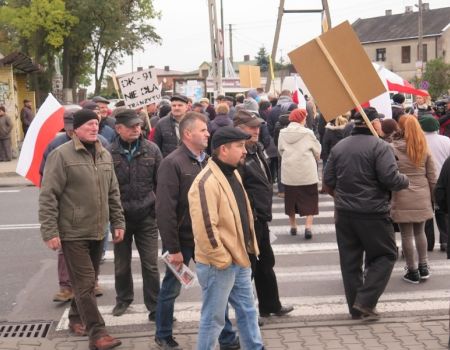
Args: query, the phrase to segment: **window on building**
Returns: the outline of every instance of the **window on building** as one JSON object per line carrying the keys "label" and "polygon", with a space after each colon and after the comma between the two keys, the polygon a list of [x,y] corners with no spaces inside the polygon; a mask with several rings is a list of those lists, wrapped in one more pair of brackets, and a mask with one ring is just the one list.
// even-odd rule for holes
{"label": "window on building", "polygon": [[404,63],[410,63],[411,61],[411,47],[409,46],[402,46],[401,49],[401,62]]}
{"label": "window on building", "polygon": [[380,49],[376,49],[376,61],[385,61],[386,59],[386,49],[384,48],[378,48]]}

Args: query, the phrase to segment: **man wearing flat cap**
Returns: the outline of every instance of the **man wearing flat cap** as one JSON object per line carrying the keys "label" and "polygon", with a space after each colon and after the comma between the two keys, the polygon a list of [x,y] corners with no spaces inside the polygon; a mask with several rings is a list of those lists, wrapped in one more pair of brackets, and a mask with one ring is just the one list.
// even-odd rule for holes
{"label": "man wearing flat cap", "polygon": [[113,316],[121,316],[132,302],[134,298],[133,282],[131,269],[132,251],[132,244],[134,240],[140,256],[142,273],[144,302],[148,311],[150,320],[155,320],[156,303],[159,291],[158,250],[158,234],[155,217],[155,204],[156,176],[162,157],[158,147],[152,142],[145,139],[141,134],[142,120],[134,110],[126,109],[117,113],[115,128],[118,136],[108,149],[111,153],[120,190],[120,197],[124,212],[126,224],[126,230],[123,241],[114,246],[115,285],[116,295],[116,304],[113,310]]}
{"label": "man wearing flat cap", "polygon": [[89,348],[109,349],[121,344],[120,340],[113,338],[107,334],[104,321],[98,309],[94,292],[96,276],[99,266],[102,253],[102,243],[106,226],[110,220],[114,236],[114,243],[122,242],[125,226],[123,211],[120,201],[120,193],[110,153],[103,147],[98,139],[98,115],[93,111],[83,109],[74,113],[73,120],[74,134],[71,141],[65,143],[50,153],[46,162],[39,199],[39,217],[42,238],[50,249],[57,250],[62,248],[72,284],[74,296],[69,313],[69,329],[77,335],[89,335]]}
{"label": "man wearing flat cap", "polygon": [[244,349],[264,349],[263,345],[256,310],[251,280],[251,264],[249,255],[259,256],[259,252],[254,229],[254,221],[251,206],[237,169],[244,161],[247,153],[244,142],[252,137],[237,128],[226,126],[217,130],[212,139],[213,154],[207,165],[196,177],[189,191],[189,206],[195,243],[195,255],[197,276],[202,289],[202,306],[197,348],[199,350],[215,350],[218,336],[225,324],[225,313],[228,302],[234,307],[240,336],[240,341]]}
{"label": "man wearing flat cap", "polygon": [[164,158],[177,148],[180,142],[179,124],[186,113],[188,109],[188,97],[181,95],[175,95],[171,97],[171,112],[166,116],[159,120],[155,128],[154,139],[153,139],[161,151]]}
{"label": "man wearing flat cap", "polygon": [[[351,136],[345,138],[332,148],[325,167],[323,181],[334,197],[335,207],[335,223],[341,270],[349,313],[353,319],[379,320],[376,308],[378,301],[389,281],[397,256],[395,234],[390,216],[390,207],[391,191],[399,191],[409,186],[409,179],[399,171],[393,150],[388,143],[373,135],[363,119],[361,113],[357,112],[354,117],[355,123]],[[370,122],[378,120],[379,116],[375,108],[371,107],[363,109]],[[365,254],[365,270],[363,276],[363,258]]]}
{"label": "man wearing flat cap", "polygon": [[115,119],[110,116],[110,112],[109,105],[110,101],[105,98],[101,96],[96,96],[92,98],[92,101],[96,103],[98,107],[99,111],[99,114],[101,118],[100,123],[100,130],[104,124],[107,125],[114,130],[115,120]]}
{"label": "man wearing flat cap", "polygon": [[273,191],[271,175],[268,164],[263,152],[263,146],[258,142],[261,124],[265,123],[262,119],[249,111],[245,110],[241,110],[236,113],[234,121],[235,126],[251,136],[245,145],[247,153],[244,163],[237,168],[242,178],[244,187],[247,192],[249,199],[253,209],[255,231],[260,253],[259,259],[255,259],[251,254],[253,273],[258,300],[259,313],[261,317],[268,317],[272,314],[279,316],[284,316],[293,310],[293,306],[282,306],[279,297],[277,281],[275,273],[273,269],[275,264],[275,258],[270,241],[270,232],[268,224],[272,219],[272,203]]}

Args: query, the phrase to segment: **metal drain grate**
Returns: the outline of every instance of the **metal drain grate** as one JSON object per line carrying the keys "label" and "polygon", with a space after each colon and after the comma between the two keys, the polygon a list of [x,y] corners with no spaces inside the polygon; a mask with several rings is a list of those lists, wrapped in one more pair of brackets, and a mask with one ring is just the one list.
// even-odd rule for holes
{"label": "metal drain grate", "polygon": [[51,326],[52,322],[34,322],[30,323],[20,323],[10,324],[12,323],[4,324],[0,324],[0,338],[45,338]]}

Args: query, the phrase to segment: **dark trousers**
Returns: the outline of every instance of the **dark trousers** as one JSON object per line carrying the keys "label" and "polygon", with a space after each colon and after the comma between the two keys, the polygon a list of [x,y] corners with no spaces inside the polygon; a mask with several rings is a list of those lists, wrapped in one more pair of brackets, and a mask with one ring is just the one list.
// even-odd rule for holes
{"label": "dark trousers", "polygon": [[427,220],[425,224],[425,232],[427,239],[427,247],[428,251],[433,251],[435,244],[436,237],[435,233],[434,224],[434,220],[435,218],[439,233],[439,244],[448,244],[447,223],[447,214],[438,208],[435,208],[434,211],[435,215],[434,218]]}
{"label": "dark trousers", "polygon": [[273,158],[269,158],[269,169],[271,174],[272,180],[274,183],[278,178],[278,157],[271,157]]}
{"label": "dark trousers", "polygon": [[66,263],[62,249],[58,251],[58,275],[59,285],[61,289],[71,289],[72,287]]}
{"label": "dark trousers", "polygon": [[284,193],[284,186],[281,182],[281,166],[282,158],[280,155],[278,158],[278,166],[277,179],[278,193]]}
{"label": "dark trousers", "polygon": [[[352,306],[356,303],[371,308],[375,307],[389,280],[397,257],[395,235],[391,219],[387,216],[367,215],[352,213],[344,213],[336,210],[335,226],[340,259],[341,270],[349,312],[353,315],[359,314]],[[363,257],[365,251],[367,265],[363,277]]]}
{"label": "dark trousers", "polygon": [[144,302],[149,312],[155,311],[160,287],[158,264],[158,233],[155,219],[149,216],[138,222],[126,221],[126,230],[123,241],[114,245],[115,286],[116,294],[116,301],[130,304],[134,298],[134,292],[131,266],[132,254],[132,244],[134,239],[140,258],[143,283],[143,290]]}
{"label": "dark trousers", "polygon": [[75,297],[71,303],[71,307],[69,311],[69,322],[74,323],[84,323],[90,339],[94,341],[106,334],[105,325],[104,321],[98,309],[96,298],[94,292],[96,278],[102,253],[102,241],[92,240],[79,240],[75,241],[62,241],[62,248],[72,285],[73,292]]}
{"label": "dark trousers", "polygon": [[[156,337],[161,338],[165,338],[172,336],[173,324],[173,318],[175,299],[179,296],[181,288],[181,283],[177,280],[175,276],[167,266],[165,274],[162,282],[157,304],[156,315]],[[183,247],[182,245],[181,250],[183,257],[184,264],[189,265],[190,260],[194,257],[194,247]]]}
{"label": "dark trousers", "polygon": [[11,140],[11,138],[7,138],[5,139],[0,139],[0,161],[11,161],[12,157]]}
{"label": "dark trousers", "polygon": [[437,227],[438,227],[440,236],[439,240],[440,244],[448,244],[448,237],[447,228],[448,224],[447,215],[445,212],[438,208],[435,208],[435,216]]}
{"label": "dark trousers", "polygon": [[258,300],[260,314],[267,313],[275,313],[279,311],[281,307],[276,276],[274,270],[275,262],[275,258],[270,241],[270,230],[269,232],[268,222],[256,220],[254,225],[259,248],[260,252],[259,259],[252,259],[252,268]]}

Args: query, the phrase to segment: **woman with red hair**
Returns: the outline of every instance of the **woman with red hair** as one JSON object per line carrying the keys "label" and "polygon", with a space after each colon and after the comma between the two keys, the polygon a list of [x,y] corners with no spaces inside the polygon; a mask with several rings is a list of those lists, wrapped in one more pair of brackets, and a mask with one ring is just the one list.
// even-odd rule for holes
{"label": "woman with red hair", "polygon": [[[407,273],[402,278],[407,282],[417,284],[422,280],[428,279],[430,275],[427,254],[427,241],[425,233],[425,222],[433,217],[432,196],[437,179],[435,165],[424,134],[416,117],[412,115],[403,115],[399,120],[400,131],[394,138],[393,145],[400,173],[406,174],[409,179],[409,188],[392,193],[392,199],[391,216],[394,222],[399,224],[402,241],[402,247],[406,262]],[[415,260],[415,249],[418,254],[418,264]]]}
{"label": "woman with red hair", "polygon": [[317,160],[319,159],[321,151],[321,146],[314,134],[313,131],[305,127],[307,112],[305,109],[295,109],[290,113],[289,118],[290,124],[279,132],[278,149],[281,156],[281,181],[285,186],[285,213],[289,216],[290,226],[290,235],[297,235],[297,226],[295,215],[306,216],[305,229],[305,239],[312,239],[312,232],[313,216],[318,214],[318,179]]}

